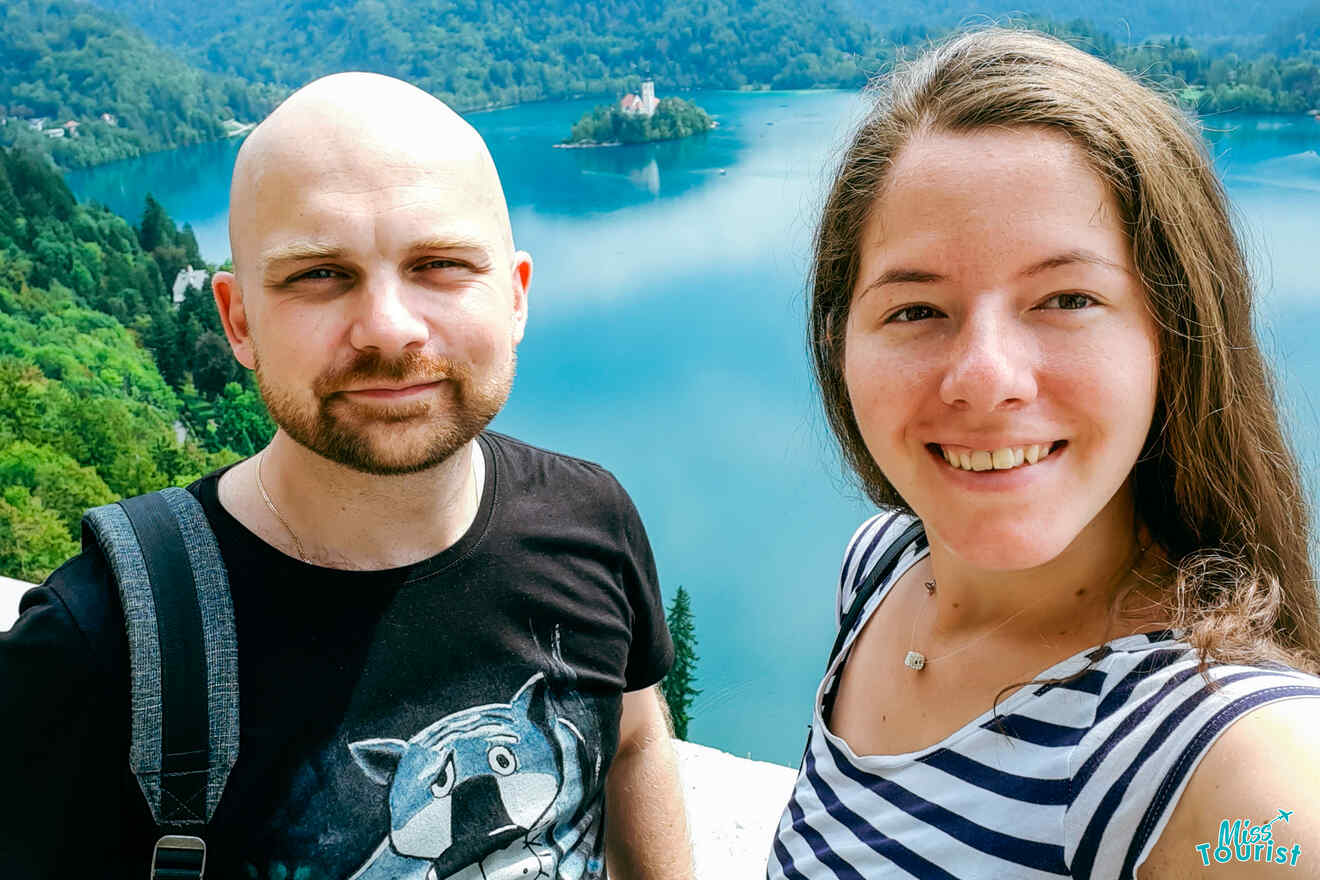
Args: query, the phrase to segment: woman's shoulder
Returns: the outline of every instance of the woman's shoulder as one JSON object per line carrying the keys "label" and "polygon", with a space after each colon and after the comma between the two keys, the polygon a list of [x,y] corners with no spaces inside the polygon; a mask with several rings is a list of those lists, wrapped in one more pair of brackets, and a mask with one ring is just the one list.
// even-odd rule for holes
{"label": "woman's shoulder", "polygon": [[1243,662],[1204,661],[1194,647],[1174,631],[1164,630],[1133,635],[1111,641],[1090,656],[1101,676],[1095,692],[1094,716],[1084,744],[1099,749],[1118,747],[1128,740],[1131,748],[1148,738],[1139,748],[1148,751],[1155,746],[1195,737],[1203,739],[1214,729],[1221,730],[1250,709],[1271,701],[1296,696],[1320,695],[1320,677],[1282,664],[1267,661]]}
{"label": "woman's shoulder", "polygon": [[917,518],[912,512],[896,508],[886,508],[867,519],[856,529],[847,545],[840,571],[836,607],[836,620],[840,619],[851,604],[857,589],[887,550]]}
{"label": "woman's shoulder", "polygon": [[[1095,876],[1129,876],[1148,856],[1203,761],[1219,742],[1232,742],[1244,735],[1254,737],[1252,716],[1263,707],[1303,697],[1314,708],[1320,695],[1320,678],[1278,663],[1203,663],[1195,650],[1175,633],[1166,631],[1125,637],[1110,643],[1095,665],[1102,672],[1095,695],[1093,723],[1079,741],[1070,762],[1066,849],[1070,866]],[[1237,815],[1239,806],[1224,804],[1229,814]],[[1230,740],[1225,734],[1236,728],[1239,732]],[[1260,751],[1271,747],[1262,741]]]}
{"label": "woman's shoulder", "polygon": [[[1153,839],[1148,856],[1137,876],[1142,880],[1162,880],[1200,875],[1214,861],[1217,875],[1228,877],[1259,877],[1259,860],[1295,867],[1303,853],[1315,854],[1320,844],[1320,756],[1313,747],[1314,731],[1320,727],[1320,698],[1275,700],[1245,713],[1206,750],[1165,825]],[[1221,823],[1228,823],[1228,837],[1238,837],[1222,850]],[[1241,822],[1240,831],[1233,831],[1233,823]]]}

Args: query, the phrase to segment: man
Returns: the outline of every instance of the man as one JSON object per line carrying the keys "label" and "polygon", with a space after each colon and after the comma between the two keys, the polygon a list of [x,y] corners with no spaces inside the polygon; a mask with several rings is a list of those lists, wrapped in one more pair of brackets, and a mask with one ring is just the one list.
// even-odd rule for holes
{"label": "man", "polygon": [[[239,755],[209,831],[208,878],[598,878],[660,878],[691,877],[689,849],[664,712],[654,686],[673,661],[651,551],[631,501],[607,471],[482,430],[508,397],[527,312],[531,257],[514,249],[505,203],[491,158],[477,133],[443,104],[403,82],[369,74],[340,74],[317,81],[293,95],[251,134],[238,155],[231,192],[232,273],[216,273],[213,292],[234,353],[255,375],[278,432],[265,451],[192,485],[217,536],[231,583],[238,644],[242,739]],[[21,619],[0,641],[0,741],[6,793],[0,813],[0,876],[145,876],[155,838],[144,799],[127,767],[129,714],[127,655],[119,600],[100,554],[85,552],[25,597]]]}

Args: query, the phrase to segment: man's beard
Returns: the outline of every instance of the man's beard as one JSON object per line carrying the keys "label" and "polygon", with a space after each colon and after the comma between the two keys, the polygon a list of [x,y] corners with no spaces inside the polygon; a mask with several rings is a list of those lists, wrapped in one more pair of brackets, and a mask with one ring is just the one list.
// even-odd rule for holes
{"label": "man's beard", "polygon": [[[469,368],[452,360],[413,351],[393,361],[372,353],[363,353],[346,368],[327,372],[316,379],[311,389],[315,404],[311,407],[285,389],[273,385],[263,371],[260,355],[254,357],[259,391],[274,422],[299,444],[331,461],[370,475],[401,475],[425,471],[443,462],[475,437],[493,419],[507,399],[514,376],[516,360],[512,353],[508,364],[484,380],[475,381]],[[379,406],[360,405],[339,393],[346,388],[368,388],[374,385],[406,386],[430,383],[445,380],[439,392],[430,391],[421,399]]]}

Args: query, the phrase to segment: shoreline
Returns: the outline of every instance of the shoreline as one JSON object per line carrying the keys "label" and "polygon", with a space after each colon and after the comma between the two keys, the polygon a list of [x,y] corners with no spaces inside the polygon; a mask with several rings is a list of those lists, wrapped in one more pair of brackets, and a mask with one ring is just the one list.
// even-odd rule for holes
{"label": "shoreline", "polygon": [[[613,141],[611,142],[561,142],[553,144],[552,147],[558,149],[583,149],[603,147],[611,147],[624,146],[625,144],[620,141]],[[641,143],[650,143],[650,141],[646,141]]]}
{"label": "shoreline", "polygon": [[691,137],[706,134],[718,128],[719,124],[718,120],[712,120],[712,124],[709,128],[676,138],[659,138],[651,140],[633,142],[627,143],[619,141],[601,142],[558,142],[552,145],[553,148],[562,149],[578,149],[604,147],[635,146],[653,143],[661,143],[687,139]]}

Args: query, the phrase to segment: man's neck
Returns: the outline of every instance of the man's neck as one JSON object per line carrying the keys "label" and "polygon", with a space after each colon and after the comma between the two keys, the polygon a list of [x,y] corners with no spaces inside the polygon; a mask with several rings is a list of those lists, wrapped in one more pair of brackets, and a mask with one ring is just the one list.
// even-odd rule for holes
{"label": "man's neck", "polygon": [[[223,474],[218,489],[221,504],[243,525],[283,553],[321,566],[352,570],[380,570],[414,563],[435,555],[458,541],[476,519],[485,466],[478,441],[472,441],[441,464],[423,472],[397,476],[370,475],[336,464],[304,448],[279,431],[266,449]],[[264,486],[269,505],[259,489]]]}

